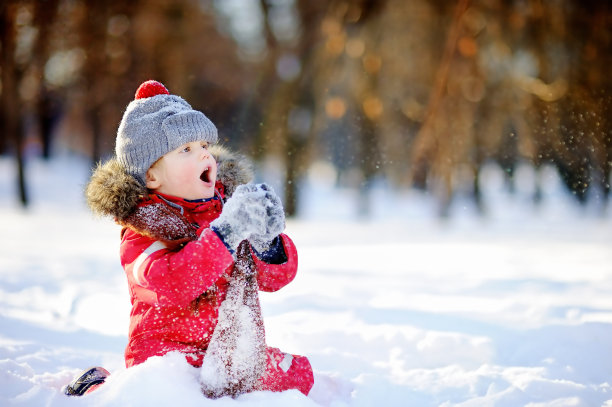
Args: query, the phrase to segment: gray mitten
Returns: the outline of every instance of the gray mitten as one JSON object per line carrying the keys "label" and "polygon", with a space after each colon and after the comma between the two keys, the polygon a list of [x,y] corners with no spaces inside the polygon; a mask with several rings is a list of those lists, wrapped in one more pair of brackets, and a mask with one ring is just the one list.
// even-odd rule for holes
{"label": "gray mitten", "polygon": [[247,239],[254,234],[260,235],[265,233],[267,221],[267,208],[269,204],[266,190],[262,189],[260,185],[249,184],[238,186],[231,197],[225,202],[221,215],[210,224],[211,228],[217,233],[233,253],[241,241]]}
{"label": "gray mitten", "polygon": [[267,184],[261,184],[260,188],[266,192],[266,209],[265,230],[262,232],[255,232],[250,235],[249,241],[254,249],[260,253],[267,250],[275,237],[282,233],[285,227],[285,215],[281,200]]}

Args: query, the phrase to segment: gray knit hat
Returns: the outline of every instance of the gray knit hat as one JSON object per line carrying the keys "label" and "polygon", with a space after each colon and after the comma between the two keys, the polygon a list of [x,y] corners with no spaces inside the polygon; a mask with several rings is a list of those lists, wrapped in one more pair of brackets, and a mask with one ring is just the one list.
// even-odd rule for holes
{"label": "gray knit hat", "polygon": [[218,138],[216,126],[201,112],[194,110],[185,100],[178,96],[170,94],[163,84],[155,81],[147,81],[140,85],[136,92],[135,99],[126,108],[117,132],[115,152],[117,159],[125,168],[128,174],[132,175],[143,187],[146,183],[146,172],[154,162],[167,153],[188,142],[206,141],[212,144],[216,143]]}

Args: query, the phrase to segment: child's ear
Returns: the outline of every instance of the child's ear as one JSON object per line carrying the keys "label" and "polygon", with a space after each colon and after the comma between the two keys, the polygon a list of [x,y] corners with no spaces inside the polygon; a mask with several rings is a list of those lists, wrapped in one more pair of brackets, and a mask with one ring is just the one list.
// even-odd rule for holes
{"label": "child's ear", "polygon": [[157,189],[161,186],[161,182],[159,177],[157,174],[157,172],[154,167],[151,167],[146,173],[146,187],[153,190]]}

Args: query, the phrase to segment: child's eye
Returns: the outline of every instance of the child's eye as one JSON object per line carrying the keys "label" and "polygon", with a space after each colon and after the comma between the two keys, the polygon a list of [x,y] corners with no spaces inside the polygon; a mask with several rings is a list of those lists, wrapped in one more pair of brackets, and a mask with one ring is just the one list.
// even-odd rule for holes
{"label": "child's eye", "polygon": [[208,149],[209,145],[206,141],[205,143],[202,143],[201,146],[203,148]]}
{"label": "child's eye", "polygon": [[190,147],[186,147],[182,149],[181,152],[190,152],[191,150],[191,148]]}

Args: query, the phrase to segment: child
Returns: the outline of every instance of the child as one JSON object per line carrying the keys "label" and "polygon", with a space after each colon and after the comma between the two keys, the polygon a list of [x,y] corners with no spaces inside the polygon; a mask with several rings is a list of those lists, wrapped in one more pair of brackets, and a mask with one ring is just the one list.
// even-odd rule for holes
{"label": "child", "polygon": [[[96,169],[86,190],[88,203],[95,213],[112,216],[122,226],[120,256],[126,274],[132,305],[128,344],[124,355],[127,368],[144,362],[150,357],[178,351],[184,354],[188,362],[197,367],[201,366],[219,316],[219,306],[224,301],[235,264],[234,254],[240,242],[246,239],[254,250],[253,258],[259,290],[271,292],[281,288],[294,279],[297,269],[297,251],[291,239],[284,233],[284,213],[279,198],[265,185],[244,185],[253,177],[243,159],[224,149],[214,146],[217,141],[217,128],[203,113],[194,110],[180,97],[173,95],[159,82],[147,81],[138,88],[134,100],[127,107],[118,129],[116,141],[116,157]],[[266,371],[259,381],[260,390],[282,391],[295,388],[307,395],[313,384],[313,373],[307,357],[286,354],[275,348],[266,347]]]}

